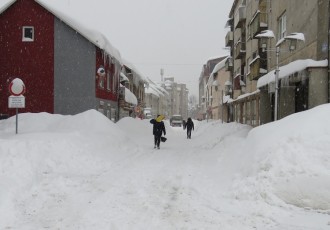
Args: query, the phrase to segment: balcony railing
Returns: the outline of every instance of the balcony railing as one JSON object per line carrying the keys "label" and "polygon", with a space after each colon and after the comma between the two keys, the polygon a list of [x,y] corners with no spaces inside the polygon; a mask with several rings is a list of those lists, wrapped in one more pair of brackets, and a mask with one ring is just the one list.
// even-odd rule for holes
{"label": "balcony railing", "polygon": [[235,28],[241,28],[246,19],[246,7],[244,6],[239,6],[237,10],[234,17],[234,22]]}
{"label": "balcony railing", "polygon": [[246,52],[246,48],[245,43],[239,41],[236,45],[235,48],[235,59],[241,59],[245,56]]}
{"label": "balcony railing", "polygon": [[225,39],[225,44],[228,48],[228,46],[232,46],[233,42],[233,32],[231,31],[229,31],[226,36]]}
{"label": "balcony railing", "polygon": [[267,14],[259,11],[257,11],[255,15],[251,21],[250,24],[250,29],[251,35],[253,38],[262,31],[267,29],[268,28],[267,19]]}
{"label": "balcony railing", "polygon": [[258,56],[249,63],[250,67],[249,80],[256,80],[263,75],[267,73],[267,66],[266,62],[261,59],[260,56]]}
{"label": "balcony railing", "polygon": [[233,62],[232,57],[231,57],[227,59],[225,63],[225,70],[227,71],[231,71],[233,67]]}

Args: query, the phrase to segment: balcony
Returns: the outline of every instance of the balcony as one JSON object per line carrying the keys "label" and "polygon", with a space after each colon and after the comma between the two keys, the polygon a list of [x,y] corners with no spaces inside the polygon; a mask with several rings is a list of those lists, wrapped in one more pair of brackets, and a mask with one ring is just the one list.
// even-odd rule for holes
{"label": "balcony", "polygon": [[255,58],[249,63],[250,67],[249,79],[250,81],[254,80],[258,80],[260,76],[265,75],[263,74],[267,73],[267,66],[265,61],[262,61],[262,60],[259,55]]}
{"label": "balcony", "polygon": [[244,6],[239,6],[237,10],[234,17],[234,22],[235,28],[241,28],[246,19],[246,7]]}
{"label": "balcony", "polygon": [[260,8],[265,9],[266,9],[267,5],[267,0],[259,0],[259,9],[262,9]]}
{"label": "balcony", "polygon": [[235,55],[235,59],[243,59],[241,58],[245,57],[246,52],[246,48],[245,43],[244,43],[240,41],[236,44],[234,53]]}
{"label": "balcony", "polygon": [[226,60],[225,65],[225,70],[227,71],[231,71],[233,67],[233,62],[232,57],[230,57]]}
{"label": "balcony", "polygon": [[226,47],[231,46],[232,46],[233,42],[233,32],[231,31],[229,31],[226,36],[225,39],[225,45]]}
{"label": "balcony", "polygon": [[250,29],[251,35],[253,38],[262,31],[267,29],[268,28],[267,19],[267,15],[268,14],[257,11],[252,19],[250,23]]}
{"label": "balcony", "polygon": [[267,29],[268,27],[267,10],[267,0],[259,0],[258,8],[254,14],[249,24],[250,24],[250,29],[251,37],[256,38],[254,37],[262,31]]}

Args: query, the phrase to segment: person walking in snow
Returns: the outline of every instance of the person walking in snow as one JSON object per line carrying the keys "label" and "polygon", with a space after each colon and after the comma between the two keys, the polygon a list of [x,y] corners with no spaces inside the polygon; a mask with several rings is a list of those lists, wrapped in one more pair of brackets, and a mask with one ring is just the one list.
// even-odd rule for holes
{"label": "person walking in snow", "polygon": [[154,148],[156,148],[160,149],[160,143],[162,134],[166,135],[166,131],[164,123],[162,120],[164,119],[164,116],[162,115],[157,115],[157,117],[156,119],[152,119],[151,118],[150,123],[153,124],[154,145]]}
{"label": "person walking in snow", "polygon": [[194,124],[191,118],[189,117],[187,120],[186,124],[187,134],[187,139],[191,139],[191,131],[194,130]]}

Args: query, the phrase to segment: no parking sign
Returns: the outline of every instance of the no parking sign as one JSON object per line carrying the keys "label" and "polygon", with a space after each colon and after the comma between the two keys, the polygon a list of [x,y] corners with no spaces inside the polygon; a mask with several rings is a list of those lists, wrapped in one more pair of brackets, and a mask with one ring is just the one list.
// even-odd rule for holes
{"label": "no parking sign", "polygon": [[22,80],[18,78],[15,78],[9,85],[9,91],[11,95],[8,99],[8,107],[11,108],[25,108],[25,98],[23,95],[25,92],[25,86]]}
{"label": "no parking sign", "polygon": [[16,135],[18,132],[18,108],[25,108],[25,98],[23,95],[25,92],[25,87],[24,83],[21,79],[17,78],[15,78],[9,85],[9,91],[11,95],[8,99],[8,107],[11,108],[16,108]]}
{"label": "no parking sign", "polygon": [[9,85],[9,91],[12,96],[19,96],[24,94],[25,92],[25,86],[24,82],[20,79],[19,78],[15,78]]}

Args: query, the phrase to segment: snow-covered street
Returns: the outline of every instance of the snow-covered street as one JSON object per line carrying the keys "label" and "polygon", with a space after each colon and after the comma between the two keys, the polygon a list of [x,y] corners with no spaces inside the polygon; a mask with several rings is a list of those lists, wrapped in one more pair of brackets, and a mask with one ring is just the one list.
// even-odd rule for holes
{"label": "snow-covered street", "polygon": [[15,117],[0,121],[0,229],[153,229],[201,229],[244,230],[250,229],[321,230],[330,229],[330,122],[328,118],[330,111],[329,104],[253,129],[249,126],[233,123],[226,124],[219,121],[195,121],[195,130],[192,134],[192,139],[186,139],[185,131],[181,128],[173,128],[165,121],[168,141],[161,144],[160,151],[153,148],[152,126],[148,120],[125,118],[115,124],[96,111],[92,110],[73,116],[52,115],[45,113],[34,114],[30,113],[19,115],[18,135],[15,134]]}

